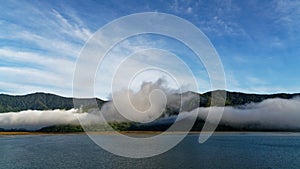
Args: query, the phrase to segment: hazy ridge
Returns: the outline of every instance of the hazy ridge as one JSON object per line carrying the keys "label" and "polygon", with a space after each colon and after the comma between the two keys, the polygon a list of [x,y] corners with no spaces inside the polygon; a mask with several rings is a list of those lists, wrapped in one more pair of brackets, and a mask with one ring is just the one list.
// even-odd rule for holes
{"label": "hazy ridge", "polygon": [[[26,110],[48,110],[61,109],[68,110],[74,108],[73,102],[73,98],[60,96],[58,95],[47,93],[37,92],[39,93],[35,93],[24,95],[14,95],[0,94],[0,113],[9,112],[16,112]],[[236,106],[243,105],[252,102],[257,103],[267,99],[277,98],[286,99],[290,99],[300,95],[300,93],[290,94],[285,93],[269,94],[250,94],[238,92],[232,92],[226,91],[227,95],[225,106]],[[182,94],[173,94],[176,95],[181,95],[182,97],[187,96],[199,95],[200,99],[200,103],[194,103],[190,108],[191,110],[197,107],[210,107],[211,92],[225,92],[217,90],[215,91],[207,92],[202,94],[193,92],[186,92]],[[98,104],[100,108],[106,101],[96,98]],[[188,97],[191,99],[187,102],[193,102],[193,97]],[[89,98],[87,99],[81,99],[84,100],[89,100],[93,98]],[[169,107],[167,104],[167,110]],[[177,111],[175,110],[169,110],[172,111]]]}
{"label": "hazy ridge", "polygon": [[[300,113],[297,108],[299,101],[300,93],[292,94],[281,93],[277,94],[251,94],[236,92],[226,92],[227,97],[226,100],[224,113],[221,121],[217,128],[218,131],[300,131],[300,126],[298,121]],[[73,114],[74,113],[79,117],[87,119],[95,119],[92,113],[77,113],[76,109],[81,108],[89,108],[90,99],[96,99],[100,110],[104,104],[110,102],[95,98],[80,99],[81,107],[74,107],[73,102],[73,98],[60,96],[47,93],[34,93],[29,95],[16,96],[0,94],[0,111],[2,115],[3,126],[5,122],[10,121],[17,124],[21,123],[39,126],[34,129],[29,129],[30,131],[53,132],[80,132],[84,131]],[[112,121],[109,123],[115,130],[126,131],[163,131],[169,128],[174,122],[178,114],[181,113],[178,99],[184,100],[183,104],[185,113],[194,113],[199,110],[198,118],[192,130],[199,131],[202,129],[210,102],[212,92],[220,93],[225,91],[218,90],[201,94],[193,92],[187,92],[180,94],[173,93],[168,97],[172,99],[167,105],[163,114],[159,119],[149,123],[143,124],[125,121]],[[4,129],[0,125],[0,131],[28,131],[26,124],[25,127],[12,127]],[[33,117],[36,117],[35,121],[32,121]],[[102,127],[96,126],[97,130]],[[217,109],[216,105],[212,110]],[[200,97],[200,103],[198,100]]]}

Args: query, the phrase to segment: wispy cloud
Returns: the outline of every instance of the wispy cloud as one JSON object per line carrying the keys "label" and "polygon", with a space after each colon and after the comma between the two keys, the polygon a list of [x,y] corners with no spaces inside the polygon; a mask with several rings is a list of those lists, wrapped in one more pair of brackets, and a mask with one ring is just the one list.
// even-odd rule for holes
{"label": "wispy cloud", "polygon": [[[8,67],[0,67],[0,76],[5,79],[9,79],[11,83],[12,82],[20,84],[26,84],[46,86],[60,87],[64,87],[68,82],[72,78],[65,79],[64,76],[60,76],[53,72],[45,71],[36,69],[28,68]],[[14,77],[14,79],[10,79],[11,78],[9,77]]]}
{"label": "wispy cloud", "polygon": [[45,32],[44,36],[39,35],[36,33],[25,31],[19,31],[21,32],[16,32],[12,34],[12,38],[8,38],[8,40],[18,40],[23,41],[28,44],[31,44],[28,46],[33,47],[35,47],[46,52],[48,52],[54,54],[59,54],[60,56],[71,57],[76,58],[79,53],[81,45],[71,42],[73,41],[69,41],[65,40],[60,38],[62,37],[53,37]]}
{"label": "wispy cloud", "polygon": [[75,18],[75,22],[77,22],[78,23],[71,24],[64,16],[54,9],[52,11],[55,16],[57,19],[57,23],[60,27],[61,25],[61,32],[70,36],[74,38],[78,38],[79,39],[83,41],[81,42],[85,42],[92,34],[90,30],[84,26],[83,25],[81,20],[77,17],[73,15],[72,17]]}
{"label": "wispy cloud", "polygon": [[187,17],[193,20],[196,25],[202,30],[209,35],[214,36],[248,36],[246,32],[242,26],[238,21],[238,16],[241,11],[239,7],[235,2],[230,0],[218,1],[210,1],[209,3],[205,1],[186,1],[174,0],[171,6],[171,10],[180,15],[186,14],[192,17]]}
{"label": "wispy cloud", "polygon": [[[6,16],[6,20],[2,20],[1,24],[4,29],[0,30],[0,37],[2,42],[7,42],[0,46],[0,60],[3,60],[3,63],[13,63],[13,66],[10,65],[0,64],[0,75],[2,80],[1,87],[8,93],[15,93],[19,91],[33,92],[39,90],[57,92],[66,95],[71,95],[72,81],[76,60],[81,48],[85,42],[92,34],[91,30],[83,22],[74,12],[69,16],[65,16],[55,9],[45,4],[41,6],[36,5],[25,2],[21,2],[22,6],[28,7],[16,13],[12,13]],[[17,9],[21,4],[14,4]],[[6,84],[11,86],[4,86]]]}
{"label": "wispy cloud", "polygon": [[300,3],[299,1],[283,0],[273,1],[275,10],[278,13],[275,16],[278,22],[280,22],[286,26],[292,26],[295,24],[299,25],[298,24],[300,23],[299,19],[300,11]]}
{"label": "wispy cloud", "polygon": [[[96,78],[96,86],[99,86],[98,91],[108,94],[111,92],[111,85],[114,84],[115,89],[122,90],[120,89],[130,87],[134,90],[137,90],[144,81],[151,82],[157,81],[158,79],[163,78],[168,82],[169,87],[176,89],[179,87],[174,79],[181,83],[182,86],[186,86],[182,90],[187,90],[191,89],[189,85],[192,81],[193,76],[187,75],[189,69],[185,60],[180,60],[180,56],[173,55],[166,52],[167,46],[164,45],[164,41],[147,42],[147,38],[138,37],[128,40],[122,42],[113,48],[109,54],[104,59],[99,67]],[[133,80],[131,84],[127,84],[129,79]],[[197,81],[203,77],[196,76]],[[117,79],[117,84],[112,82]],[[147,71],[143,69],[148,68]],[[161,51],[165,49],[165,52]],[[104,96],[104,93],[100,94]]]}
{"label": "wispy cloud", "polygon": [[[95,30],[113,19],[135,12],[156,11],[174,14],[191,22],[200,28],[210,39],[218,51],[225,67],[229,89],[234,90],[250,91],[255,89],[272,88],[266,91],[274,91],[285,88],[286,84],[270,76],[280,76],[285,79],[296,79],[291,75],[299,69],[295,63],[299,63],[299,49],[297,45],[299,41],[299,26],[300,3],[295,1],[234,1],[229,0],[221,1],[191,1],[176,0],[172,1],[155,1],[147,4],[128,2],[132,7],[117,6],[116,2],[99,3],[95,2],[86,3],[70,2],[61,4],[54,2],[46,2],[32,3],[25,1],[11,1],[1,4],[0,9],[0,68],[6,72],[1,73],[2,85],[1,91],[8,91],[8,93],[15,93],[14,91],[26,91],[22,86],[27,88],[29,93],[37,90],[58,91],[60,86],[63,95],[72,95],[71,91],[73,74],[76,60],[86,40],[93,34]],[[155,47],[168,50],[187,60],[189,56],[187,50],[175,45],[168,40],[162,41],[150,38],[140,38],[133,40],[136,42],[125,41],[111,52],[106,65],[102,69],[105,73],[101,75],[101,79],[98,84],[105,91],[110,89],[109,81],[113,75],[113,68],[117,67],[120,62],[124,57],[134,52],[148,48]],[[202,88],[201,91],[209,90],[209,79],[201,72],[204,68],[197,68],[202,65],[198,63],[192,69],[197,75],[197,80]],[[49,86],[58,87],[47,89],[43,87],[34,89],[31,85],[39,85],[33,80],[31,84],[27,79],[33,79],[35,77],[42,81],[49,82]],[[143,66],[147,66],[143,60],[136,60],[132,63]],[[288,86],[289,91],[294,90],[299,82],[290,80],[290,84],[295,82],[294,87]],[[168,60],[153,57],[151,61],[163,62]],[[254,78],[246,79],[246,77],[254,77],[267,83],[260,84]],[[14,84],[14,90],[7,90],[12,87],[3,84]],[[28,72],[39,72],[44,75],[31,74]],[[144,79],[153,79],[153,75],[148,77]],[[53,74],[57,75],[57,79],[52,78]],[[275,73],[267,73],[269,69]],[[289,70],[283,65],[288,64]],[[189,60],[189,63],[194,63],[194,60]],[[49,71],[49,77],[44,73]],[[102,97],[110,93],[105,92]],[[269,56],[275,59],[270,61]],[[233,56],[244,56],[239,58]],[[118,30],[123,28],[114,28]]]}
{"label": "wispy cloud", "polygon": [[[36,65],[36,66],[48,71],[53,72],[59,73],[62,75],[69,75],[73,73],[73,68],[75,64],[74,61],[66,58],[62,58],[57,56],[53,56],[45,55],[35,52],[30,52],[22,51],[15,49],[6,48],[2,48],[1,50],[0,48],[0,59],[4,59],[3,60],[15,62],[16,64],[20,62],[23,63],[30,63]],[[67,66],[70,69],[66,69]]]}

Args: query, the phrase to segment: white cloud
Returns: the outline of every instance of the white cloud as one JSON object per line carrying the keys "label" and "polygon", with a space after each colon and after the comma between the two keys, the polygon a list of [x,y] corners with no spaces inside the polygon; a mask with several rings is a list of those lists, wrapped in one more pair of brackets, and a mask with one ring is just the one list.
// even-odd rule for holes
{"label": "white cloud", "polygon": [[[245,127],[251,125],[258,128],[273,129],[279,129],[300,128],[300,112],[299,108],[300,102],[300,98],[298,97],[292,99],[268,99],[263,101],[259,103],[251,103],[243,106],[237,107],[225,107],[221,121],[221,123],[226,124],[237,127]],[[205,119],[210,108],[198,108],[200,118]],[[218,107],[212,107],[210,111],[211,115],[215,113],[221,111],[217,111]],[[198,112],[195,109],[192,113]],[[218,117],[217,113],[215,117]]]}
{"label": "white cloud", "polygon": [[[7,61],[19,62],[26,63],[30,63],[41,66],[45,69],[51,72],[54,72],[59,73],[62,75],[64,74],[69,76],[73,74],[73,69],[71,69],[75,67],[75,61],[69,60],[65,58],[55,57],[56,56],[43,55],[38,53],[22,51],[14,49],[4,48],[0,49],[0,59],[3,59]],[[65,68],[67,67],[68,69]]]}
{"label": "white cloud", "polygon": [[74,109],[70,109],[72,110],[48,110],[44,111],[34,110],[28,110],[19,112],[15,112],[1,113],[0,116],[0,128],[10,129],[17,128],[23,128],[31,130],[36,130],[47,126],[65,124],[80,124],[78,120],[92,122],[96,122],[97,117],[95,115],[86,113],[78,113],[78,110]]}
{"label": "white cloud", "polygon": [[82,22],[81,21],[79,18],[73,15],[73,19],[75,17],[77,22],[81,23],[81,24],[75,23],[76,24],[71,24],[70,21],[69,21],[57,11],[53,9],[53,13],[57,19],[57,23],[62,27],[61,29],[62,33],[69,34],[67,35],[72,36],[76,38],[80,39],[84,42],[92,35],[91,31],[87,29],[88,28],[82,26]]}
{"label": "white cloud", "polygon": [[[77,57],[84,43],[92,34],[90,30],[78,16],[73,12],[69,16],[65,16],[56,10],[51,9],[46,6],[41,8],[32,3],[25,3],[16,4],[16,7],[25,6],[24,10],[20,10],[15,13],[11,13],[6,21],[0,22],[3,27],[0,31],[1,40],[10,42],[0,47],[0,59],[7,63],[0,67],[0,75],[2,79],[1,86],[2,90],[11,93],[26,93],[40,91],[54,92],[71,96],[73,74],[75,67]],[[11,19],[15,22],[10,22]]]}
{"label": "white cloud", "polygon": [[248,83],[249,83],[256,86],[266,85],[268,83],[264,82],[266,81],[257,77],[252,76],[248,76],[247,78],[246,76],[247,82]]}
{"label": "white cloud", "polygon": [[192,7],[188,7],[187,9],[187,13],[192,13],[193,12],[193,8]]}
{"label": "white cloud", "polygon": [[[279,25],[285,29],[286,33],[290,34],[292,37],[293,38],[294,38],[293,34],[299,32],[300,20],[299,21],[300,9],[300,3],[299,1],[285,0],[276,0],[278,1],[273,1],[273,3],[269,6],[273,7],[271,9],[274,11],[270,12],[268,17],[272,19],[274,22],[274,23]],[[282,43],[278,42],[274,44],[280,45],[282,45]]]}
{"label": "white cloud", "polygon": [[[99,67],[98,73],[96,77],[96,86],[99,86],[98,91],[102,92],[105,91],[111,91],[112,84],[117,86],[113,89],[120,89],[129,87],[128,81],[132,80],[131,89],[137,90],[142,83],[146,81],[149,82],[149,81],[154,82],[158,80],[159,78],[163,78],[168,81],[168,87],[175,89],[180,88],[184,90],[198,90],[192,87],[194,82],[193,77],[192,72],[184,62],[174,55],[161,50],[152,48],[145,50],[147,48],[144,46],[136,46],[132,44],[125,43],[125,47],[121,43],[121,47],[117,47],[117,49],[108,54]],[[137,53],[136,54],[127,56],[127,52],[129,54]],[[195,77],[196,81],[200,77]],[[113,84],[113,80],[118,81]],[[159,46],[159,44],[155,44],[154,46]],[[175,83],[179,83],[179,85]]]}
{"label": "white cloud", "polygon": [[[292,99],[280,99],[278,98],[265,100],[259,103],[252,103],[235,107],[225,107],[220,124],[226,124],[235,127],[251,127],[259,129],[300,129],[300,113],[299,108],[300,100],[299,96]],[[29,110],[17,112],[0,113],[0,128],[17,128],[38,129],[47,126],[61,124],[79,124],[78,119],[82,122],[89,124],[99,123],[102,122],[99,116],[99,112],[81,113],[74,109],[69,110],[49,110],[45,111]],[[133,105],[138,110],[143,112],[149,110],[156,110],[154,111],[150,111],[146,114],[137,115],[133,117],[135,120],[142,121],[153,120],[155,117],[160,115],[159,110],[164,110],[165,103],[160,101],[162,99],[155,99],[159,95],[151,96],[150,100],[149,100],[150,94],[157,89],[163,91],[166,95],[170,94],[166,89],[160,86],[160,83],[144,83],[139,92],[133,92],[129,90],[117,93],[122,110],[131,110]],[[205,108],[201,107],[189,112],[182,112],[183,117],[188,117],[196,113],[200,119],[206,119],[209,111],[212,118],[210,122],[214,122],[219,115],[221,107],[217,107]],[[112,102],[107,102],[101,109],[102,113],[106,120],[111,121],[128,121],[117,111]],[[168,99],[171,101],[173,96],[169,95]],[[134,114],[126,114],[127,118]],[[128,103],[128,97],[129,95],[131,103]],[[174,116],[168,118],[174,119]],[[151,106],[150,106],[149,102],[151,100]],[[133,111],[125,111],[127,113]],[[176,105],[176,98],[174,97]]]}
{"label": "white cloud", "polygon": [[67,79],[63,76],[57,74],[53,72],[44,71],[37,69],[30,68],[12,67],[0,67],[0,76],[4,79],[9,79],[9,82],[13,83],[26,84],[33,84],[37,86],[40,85],[58,87],[63,87],[68,84],[71,85],[71,83],[69,82],[72,78]]}
{"label": "white cloud", "polygon": [[14,40],[19,40],[24,41],[30,44],[28,47],[36,45],[39,49],[45,50],[50,53],[57,54],[61,56],[66,56],[76,58],[78,55],[82,46],[71,41],[67,41],[58,37],[48,37],[52,35],[47,34],[43,36],[39,35],[38,34],[26,31],[19,31],[21,32],[16,32],[9,36],[11,37],[7,39]]}

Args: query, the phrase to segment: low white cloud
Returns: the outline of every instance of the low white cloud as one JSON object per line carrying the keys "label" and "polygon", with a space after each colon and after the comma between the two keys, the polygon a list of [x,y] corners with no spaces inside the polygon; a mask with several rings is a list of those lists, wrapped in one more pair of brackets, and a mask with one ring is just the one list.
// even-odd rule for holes
{"label": "low white cloud", "polygon": [[[265,100],[259,103],[252,103],[237,107],[225,107],[223,115],[221,121],[222,124],[226,124],[235,127],[246,127],[250,125],[255,128],[270,129],[300,129],[300,111],[299,107],[300,103],[300,98],[297,97],[292,99],[280,99],[278,98]],[[206,119],[209,109],[212,116],[213,114],[217,115],[216,113],[218,109],[222,109],[219,107],[214,107],[210,108],[198,108],[189,113],[196,113],[199,111],[198,117],[202,119]],[[216,120],[212,117],[212,121]]]}
{"label": "low white cloud", "polygon": [[0,123],[2,128],[34,128],[36,129],[45,126],[57,124],[70,123],[75,123],[76,121],[76,117],[72,114],[76,112],[76,110],[70,110],[66,111],[60,110],[42,111],[34,110],[26,110],[28,111],[14,112],[4,113],[0,114]]}
{"label": "low white cloud", "polygon": [[[265,100],[259,103],[252,103],[236,107],[225,107],[220,124],[227,125],[237,128],[246,128],[250,126],[253,129],[300,129],[300,109],[299,111],[300,100],[299,96],[292,99],[280,99],[278,98]],[[139,92],[135,93],[131,91],[122,91],[118,94],[120,107],[122,108],[122,112],[131,112],[131,114],[124,114],[119,112],[113,102],[109,102],[103,105],[101,112],[107,121],[129,121],[128,117],[134,120],[144,122],[149,122],[155,119],[160,119],[153,122],[166,123],[174,122],[177,116],[171,116],[163,118],[157,118],[158,117],[164,117],[160,110],[164,110],[165,106],[160,97],[151,96],[151,93],[157,89],[164,90],[159,84],[145,83]],[[85,124],[94,124],[103,122],[99,116],[100,111],[92,111],[88,113],[81,113],[75,109],[69,110],[48,110],[44,111],[36,110],[29,110],[17,112],[0,113],[0,128],[4,128],[8,129],[15,128],[38,129],[47,126],[63,124],[80,124],[78,120]],[[188,112],[181,112],[183,116],[181,117],[188,117],[193,114],[197,113],[199,118],[205,120],[209,112],[212,117],[210,122],[214,122],[218,116],[217,112],[222,107],[217,107],[205,108],[201,107]],[[168,95],[168,105],[175,107],[179,105],[178,100],[178,95]],[[183,105],[188,100],[194,95],[188,95],[187,98],[182,98]],[[131,103],[128,105],[127,95],[131,98]],[[132,106],[137,110],[136,113],[132,113]]]}
{"label": "low white cloud", "polygon": [[10,129],[17,128],[17,129],[22,128],[33,130],[39,129],[46,126],[65,124],[79,124],[78,118],[82,121],[95,122],[96,116],[96,115],[89,113],[79,113],[77,109],[72,109],[70,110],[48,110],[44,111],[36,110],[29,110],[18,112],[1,113],[0,116],[0,128]]}
{"label": "low white cloud", "polygon": [[126,89],[113,93],[113,101],[104,104],[101,110],[106,120],[111,121],[127,121],[129,120],[139,122],[143,122],[143,123],[152,121],[160,117],[163,113],[165,109],[167,102],[167,97],[171,92],[169,89],[163,86],[164,80],[160,78],[156,83],[148,82],[144,82],[141,87],[139,91],[135,92],[129,89],[127,91]]}

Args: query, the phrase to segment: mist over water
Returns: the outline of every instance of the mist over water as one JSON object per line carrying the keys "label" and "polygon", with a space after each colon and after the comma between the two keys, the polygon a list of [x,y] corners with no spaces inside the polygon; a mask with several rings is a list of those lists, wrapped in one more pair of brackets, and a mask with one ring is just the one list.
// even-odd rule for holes
{"label": "mist over water", "polygon": [[[99,113],[101,113],[108,122],[113,121],[122,122],[135,121],[144,123],[152,122],[167,123],[174,122],[177,116],[173,114],[167,114],[166,105],[170,108],[178,109],[182,106],[181,113],[188,116],[198,112],[198,118],[205,120],[209,111],[213,115],[218,116],[217,112],[222,107],[200,107],[193,110],[188,110],[184,109],[184,105],[191,102],[190,101],[198,95],[192,92],[181,95],[176,93],[177,91],[168,89],[162,79],[155,82],[144,82],[139,91],[135,92],[129,89],[119,91],[113,94],[117,102],[119,107],[112,101],[105,103],[100,110],[94,110],[88,113],[77,109],[65,110],[29,110],[17,112],[0,113],[0,128],[10,129],[15,128],[22,128],[34,130],[47,126],[63,124],[80,124],[79,121],[85,123],[102,123],[99,120]],[[228,125],[237,128],[241,128],[249,126],[264,129],[300,129],[300,97],[296,97],[291,99],[267,99],[259,103],[252,103],[235,107],[226,106],[220,123]],[[212,118],[212,122],[216,119]],[[122,112],[117,111],[122,109]]]}
{"label": "mist over water", "polygon": [[[292,99],[281,99],[277,98],[273,99],[267,99],[259,103],[252,103],[236,107],[229,106],[225,107],[221,121],[222,124],[226,124],[235,127],[246,127],[250,125],[255,128],[255,127],[265,129],[300,129],[300,97],[296,97]],[[195,113],[196,110],[199,112],[198,117],[205,120],[209,109],[211,109],[210,113],[214,114],[219,107],[213,107],[211,108],[199,108],[189,113]]]}
{"label": "mist over water", "polygon": [[0,116],[0,128],[11,129],[17,129],[21,128],[31,130],[35,130],[47,126],[65,124],[79,124],[78,118],[79,119],[83,119],[87,121],[92,121],[96,118],[94,114],[86,113],[79,113],[79,111],[75,109],[71,109],[69,110],[48,110],[44,111],[38,110],[29,110],[18,112],[1,113]]}

